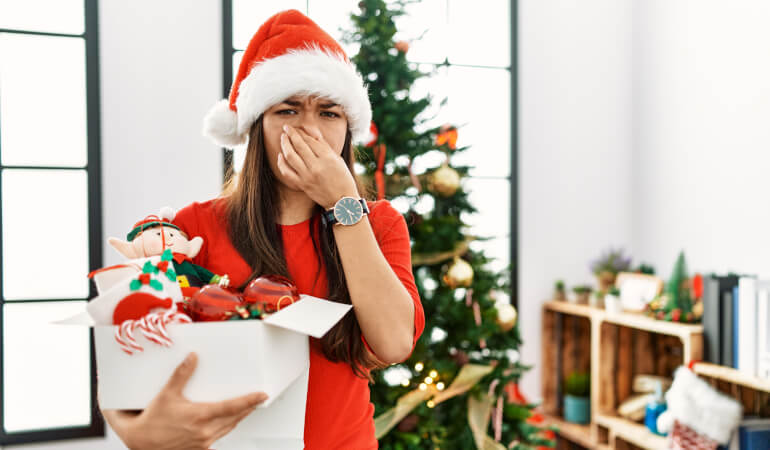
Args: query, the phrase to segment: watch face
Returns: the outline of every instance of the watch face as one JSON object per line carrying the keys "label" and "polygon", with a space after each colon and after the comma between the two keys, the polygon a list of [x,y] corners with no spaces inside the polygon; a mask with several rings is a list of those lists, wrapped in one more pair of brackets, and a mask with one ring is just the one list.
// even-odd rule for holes
{"label": "watch face", "polygon": [[361,218],[363,214],[363,207],[359,201],[351,197],[344,197],[335,205],[334,214],[338,222],[343,225],[352,225],[358,222]]}

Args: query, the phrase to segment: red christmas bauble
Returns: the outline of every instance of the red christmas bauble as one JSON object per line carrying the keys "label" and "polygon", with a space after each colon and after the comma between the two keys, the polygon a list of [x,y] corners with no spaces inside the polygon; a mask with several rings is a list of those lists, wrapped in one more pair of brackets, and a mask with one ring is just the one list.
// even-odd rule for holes
{"label": "red christmas bauble", "polygon": [[269,313],[277,311],[291,304],[300,299],[297,288],[292,281],[285,277],[278,275],[265,275],[257,278],[251,281],[243,292],[243,298],[246,303],[262,305],[265,312]]}
{"label": "red christmas bauble", "polygon": [[203,287],[196,293],[192,297],[189,303],[188,309],[191,317],[195,322],[220,321],[226,320],[236,313],[236,308],[244,304],[242,298],[216,285],[211,284]]}

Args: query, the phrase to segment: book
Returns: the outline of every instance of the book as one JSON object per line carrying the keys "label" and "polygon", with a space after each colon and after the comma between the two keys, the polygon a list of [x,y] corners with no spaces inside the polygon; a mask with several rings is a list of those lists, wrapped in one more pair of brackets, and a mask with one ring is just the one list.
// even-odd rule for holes
{"label": "book", "polygon": [[703,304],[703,311],[702,322],[704,330],[704,359],[708,362],[716,364],[720,364],[721,360],[721,350],[720,319],[721,311],[719,297],[719,281],[714,277],[708,276],[704,278],[704,287],[702,300]]}
{"label": "book", "polygon": [[738,427],[739,449],[743,450],[770,450],[770,419],[766,418],[758,418],[756,419],[744,419]]}
{"label": "book", "polygon": [[737,368],[741,371],[756,376],[757,369],[757,279],[753,277],[741,277],[739,281],[739,340],[741,347]]}
{"label": "book", "polygon": [[721,299],[721,327],[720,331],[721,347],[721,365],[728,367],[737,367],[737,362],[734,358],[733,352],[734,338],[734,312],[733,293],[734,289],[730,289],[722,292]]}
{"label": "book", "polygon": [[765,280],[758,283],[757,314],[757,327],[758,331],[757,348],[757,377],[770,379],[770,281]]}
{"label": "book", "polygon": [[733,289],[733,361],[734,363],[732,367],[737,369],[739,358],[740,348],[739,341],[739,286],[735,286]]}
{"label": "book", "polygon": [[[702,320],[704,331],[704,357],[706,361],[720,365],[725,365],[723,362],[727,353],[723,343],[725,340],[723,332],[725,293],[730,292],[738,285],[739,279],[737,275],[717,276],[710,275],[704,278],[703,305],[703,315]],[[728,340],[732,343],[732,337]]]}

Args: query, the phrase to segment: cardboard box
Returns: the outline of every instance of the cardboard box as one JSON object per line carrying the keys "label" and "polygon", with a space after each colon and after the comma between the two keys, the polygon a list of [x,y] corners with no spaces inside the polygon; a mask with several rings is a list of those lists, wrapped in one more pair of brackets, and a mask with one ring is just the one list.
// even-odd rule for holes
{"label": "cardboard box", "polygon": [[184,391],[185,397],[194,402],[218,401],[258,391],[267,393],[268,399],[227,436],[215,444],[213,448],[302,448],[309,365],[309,336],[320,338],[340,320],[353,307],[301,294],[301,299],[264,320],[205,322],[169,325],[167,329],[173,342],[171,347],[161,346],[135,335],[137,341],[145,351],[129,355],[123,352],[114,338],[116,326],[95,325],[85,313],[58,323],[94,326],[99,399],[101,409],[144,409],[166,383],[175,369],[192,350],[198,354],[198,365]]}

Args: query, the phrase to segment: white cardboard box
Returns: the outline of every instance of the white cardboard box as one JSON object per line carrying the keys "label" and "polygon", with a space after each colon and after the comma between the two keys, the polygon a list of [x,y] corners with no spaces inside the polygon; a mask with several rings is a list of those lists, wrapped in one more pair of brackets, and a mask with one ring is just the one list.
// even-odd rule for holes
{"label": "white cardboard box", "polygon": [[129,355],[123,352],[114,338],[116,326],[91,325],[80,315],[58,323],[94,326],[99,399],[101,409],[144,409],[166,383],[175,369],[192,350],[198,354],[198,365],[184,391],[185,397],[194,402],[218,401],[258,391],[267,393],[268,399],[227,436],[216,443],[215,448],[302,448],[309,364],[309,336],[320,338],[340,320],[353,307],[301,294],[301,300],[262,320],[207,322],[168,325],[168,331],[174,345],[163,347],[148,341],[142,336],[136,338],[145,351]]}

